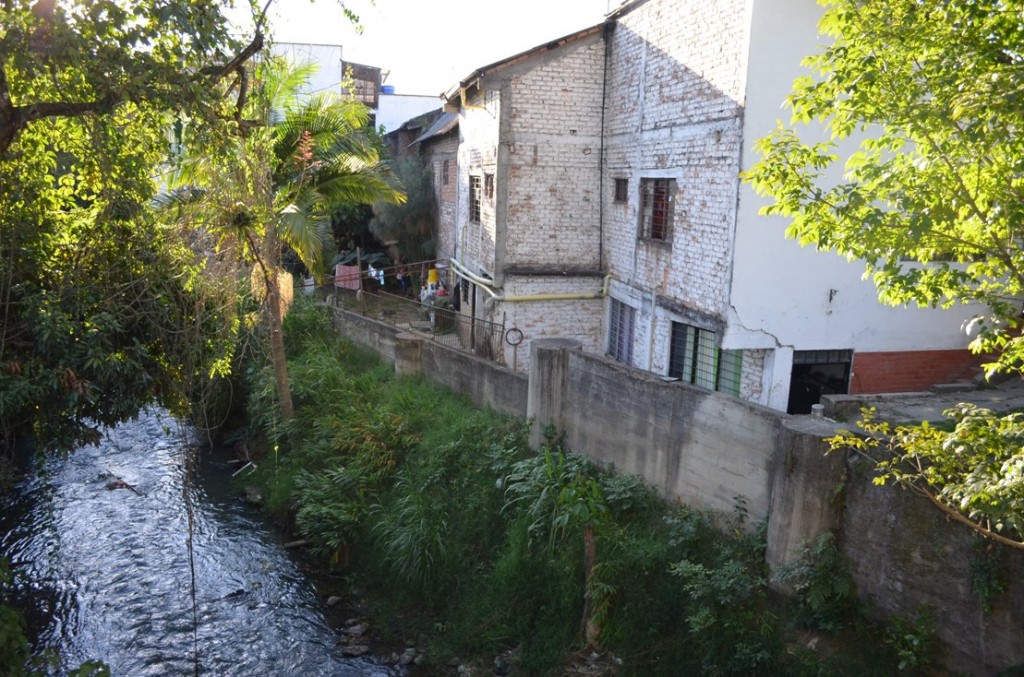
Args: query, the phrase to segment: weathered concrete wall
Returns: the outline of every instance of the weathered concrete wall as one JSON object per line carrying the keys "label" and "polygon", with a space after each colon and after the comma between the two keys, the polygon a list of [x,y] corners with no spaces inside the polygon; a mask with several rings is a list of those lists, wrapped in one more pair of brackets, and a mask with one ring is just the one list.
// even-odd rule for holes
{"label": "weathered concrete wall", "polygon": [[420,375],[468,397],[476,406],[515,416],[525,416],[527,408],[527,376],[483,359],[434,342],[426,335],[406,332],[398,327],[339,308],[334,308],[335,327],[339,334],[361,346],[378,352],[382,359],[395,365],[398,375]]}
{"label": "weathered concrete wall", "polygon": [[[372,319],[338,307],[332,307],[333,313],[334,326],[338,333],[360,346],[377,352],[381,359],[392,364],[396,362],[395,349],[395,337],[403,331],[392,324]],[[328,296],[328,305],[331,300]]]}
{"label": "weathered concrete wall", "polygon": [[[531,374],[545,374],[561,360],[569,359],[562,393],[553,390],[556,384],[530,398],[535,430],[550,424],[564,432],[567,446],[623,473],[640,475],[667,497],[704,509],[731,511],[738,496],[744,499],[750,515],[756,520],[768,518],[773,460],[777,455],[778,433],[781,417],[776,412],[686,384],[665,381],[649,373],[623,366],[612,360],[540,342],[531,346],[532,357]],[[550,407],[542,398],[551,397]]]}
{"label": "weathered concrete wall", "polygon": [[423,375],[429,379],[467,396],[476,406],[515,416],[525,416],[526,412],[528,380],[526,375],[508,369],[489,361],[427,340],[422,347]]}
{"label": "weathered concrete wall", "polygon": [[972,589],[972,562],[979,562],[970,530],[945,518],[927,499],[892,486],[879,487],[872,484],[870,470],[862,459],[852,459],[845,491],[845,509],[841,520],[840,545],[850,562],[859,597],[879,615],[912,619],[922,606],[934,611],[938,635],[945,646],[944,665],[969,675],[991,675],[1024,663],[1024,552],[990,544],[998,558],[1001,574],[1011,584],[1007,593],[996,595],[993,611],[984,613],[978,593]]}

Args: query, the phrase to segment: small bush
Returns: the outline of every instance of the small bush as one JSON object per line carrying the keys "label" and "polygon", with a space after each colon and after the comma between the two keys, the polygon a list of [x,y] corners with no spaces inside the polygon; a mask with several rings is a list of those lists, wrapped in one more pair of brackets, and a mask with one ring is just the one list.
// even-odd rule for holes
{"label": "small bush", "polygon": [[780,573],[779,578],[781,582],[792,586],[796,594],[794,620],[804,626],[835,633],[855,611],[855,592],[847,561],[839,550],[831,533],[824,532],[810,543],[802,548],[799,558]]}

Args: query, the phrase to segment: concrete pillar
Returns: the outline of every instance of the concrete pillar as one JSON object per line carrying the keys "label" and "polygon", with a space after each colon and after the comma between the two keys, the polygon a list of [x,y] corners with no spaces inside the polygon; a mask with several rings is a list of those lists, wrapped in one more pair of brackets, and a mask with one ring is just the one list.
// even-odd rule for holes
{"label": "concrete pillar", "polygon": [[568,381],[569,351],[582,351],[582,345],[579,340],[550,338],[533,340],[530,344],[530,364],[527,409],[527,417],[531,419],[530,446],[537,449],[543,444],[545,427],[552,425],[561,433],[563,427],[562,414]]}
{"label": "concrete pillar", "polygon": [[836,530],[842,517],[843,501],[842,492],[846,474],[845,453],[837,452],[826,454],[829,445],[823,439],[836,433],[834,427],[809,417],[799,417],[793,421],[783,423],[777,432],[776,448],[778,452],[773,462],[771,494],[765,556],[774,587],[786,592],[785,587],[774,576],[797,559],[801,549],[822,532]]}
{"label": "concrete pillar", "polygon": [[400,333],[395,336],[395,373],[397,377],[410,376],[421,376],[423,372],[422,361],[422,344],[425,338],[417,333]]}

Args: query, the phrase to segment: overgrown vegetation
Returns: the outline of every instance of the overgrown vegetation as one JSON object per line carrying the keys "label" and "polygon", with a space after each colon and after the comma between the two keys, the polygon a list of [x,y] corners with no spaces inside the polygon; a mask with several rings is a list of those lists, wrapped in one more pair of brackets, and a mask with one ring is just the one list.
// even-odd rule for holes
{"label": "overgrown vegetation", "polygon": [[[266,439],[258,469],[244,479],[264,493],[267,507],[295,528],[327,566],[357,584],[372,605],[376,628],[402,638],[424,636],[431,660],[440,667],[456,656],[466,663],[511,651],[521,674],[563,674],[583,648],[616,657],[608,664],[622,673],[651,675],[822,674],[885,674],[897,670],[898,650],[855,614],[849,590],[849,613],[821,634],[843,637],[825,652],[808,649],[800,616],[769,591],[763,555],[764,528],[750,524],[742,502],[726,517],[667,504],[639,479],[607,472],[564,450],[553,436],[538,454],[527,449],[525,423],[477,410],[465,400],[419,379],[395,379],[391,367],[333,337],[328,310],[299,300],[285,323],[296,404],[295,419],[281,422],[269,365],[250,368],[250,437]],[[818,590],[835,570],[813,560],[807,567],[810,590]],[[842,596],[836,587],[812,608]]]}

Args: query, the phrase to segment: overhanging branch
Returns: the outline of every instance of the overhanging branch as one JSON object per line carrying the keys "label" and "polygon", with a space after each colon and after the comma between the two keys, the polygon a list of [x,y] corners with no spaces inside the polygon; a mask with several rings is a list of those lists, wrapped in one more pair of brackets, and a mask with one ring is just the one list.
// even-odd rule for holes
{"label": "overhanging branch", "polygon": [[[19,133],[31,123],[40,119],[59,117],[76,117],[109,112],[121,103],[128,101],[143,101],[147,98],[145,92],[137,97],[127,97],[117,92],[111,92],[99,99],[92,101],[62,102],[58,101],[38,102],[21,106],[14,105],[10,97],[10,91],[5,67],[0,63],[0,158],[4,155]],[[200,71],[200,75],[212,77],[214,82],[235,72],[264,47],[264,36],[258,29],[250,43],[233,58],[225,64],[207,67]]]}

